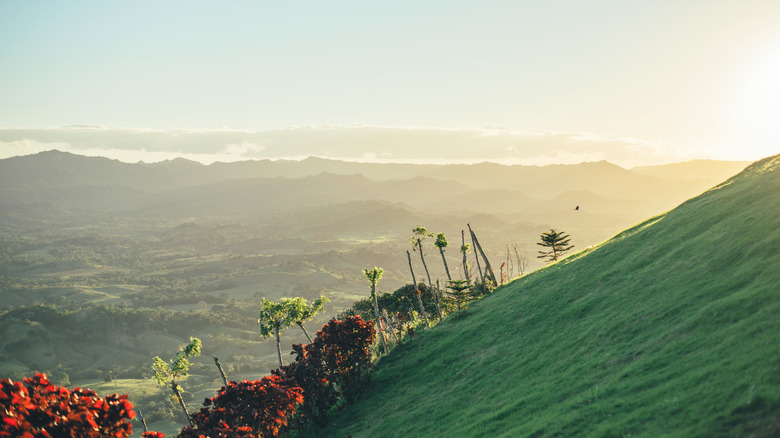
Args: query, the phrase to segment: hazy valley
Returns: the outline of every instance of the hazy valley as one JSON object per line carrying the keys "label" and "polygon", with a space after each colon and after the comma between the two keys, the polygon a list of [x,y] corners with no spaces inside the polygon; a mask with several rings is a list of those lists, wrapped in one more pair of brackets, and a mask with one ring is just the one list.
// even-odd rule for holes
{"label": "hazy valley", "polygon": [[[313,329],[370,292],[362,269],[380,265],[386,272],[380,288],[389,292],[411,282],[405,251],[411,248],[411,229],[418,224],[446,234],[451,244],[446,254],[451,267],[459,266],[460,231],[470,223],[495,266],[507,260],[507,244],[525,251],[527,273],[543,265],[535,256],[539,234],[551,228],[567,230],[578,250],[592,246],[647,218],[670,209],[741,170],[748,163],[705,161],[627,169],[604,162],[546,166],[372,164],[352,163],[312,158],[301,161],[257,161],[204,165],[184,160],[147,164],[132,164],[53,151],[0,161],[0,283],[2,374],[17,376],[46,370],[57,378],[80,384],[128,385],[124,391],[153,401],[155,392],[148,379],[152,355],[170,356],[191,335],[204,340],[204,357],[196,364],[192,401],[220,386],[208,357],[219,355],[232,377],[264,376],[274,365],[274,342],[262,342],[257,332],[257,310],[262,298],[329,296],[328,312],[309,324]],[[445,274],[433,244],[425,249],[435,281]],[[305,340],[301,332],[289,329],[283,336],[285,346]],[[513,252],[511,278],[519,276]],[[461,277],[460,268],[454,268],[453,277]],[[150,415],[165,421],[166,413]]]}

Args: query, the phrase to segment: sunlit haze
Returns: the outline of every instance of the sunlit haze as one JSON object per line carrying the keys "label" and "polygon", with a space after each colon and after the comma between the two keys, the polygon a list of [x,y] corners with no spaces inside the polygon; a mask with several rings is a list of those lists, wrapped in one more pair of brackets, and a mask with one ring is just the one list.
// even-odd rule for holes
{"label": "sunlit haze", "polygon": [[127,161],[157,161],[179,157],[205,162],[316,156],[359,161],[448,163],[493,162],[536,165],[606,160],[626,167],[698,159],[754,160],[780,152],[780,2],[772,0],[720,1],[612,1],[376,2],[98,2],[1,2],[0,16],[0,158],[56,149],[87,155],[100,155]]}

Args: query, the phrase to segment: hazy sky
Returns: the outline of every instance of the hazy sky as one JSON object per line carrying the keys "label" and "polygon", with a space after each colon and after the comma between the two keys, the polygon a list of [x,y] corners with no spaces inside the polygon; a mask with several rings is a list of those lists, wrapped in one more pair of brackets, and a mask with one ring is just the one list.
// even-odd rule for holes
{"label": "hazy sky", "polygon": [[0,158],[55,148],[134,161],[184,156],[204,161],[315,155],[364,160],[473,161],[486,160],[537,164],[605,159],[627,165],[698,158],[757,159],[780,151],[780,0],[453,1],[277,1],[0,1]]}

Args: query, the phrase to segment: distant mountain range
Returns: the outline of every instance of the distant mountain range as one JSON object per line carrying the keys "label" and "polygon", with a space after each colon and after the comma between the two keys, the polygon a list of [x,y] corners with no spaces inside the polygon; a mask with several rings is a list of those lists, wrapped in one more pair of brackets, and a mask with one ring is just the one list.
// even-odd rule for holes
{"label": "distant mountain range", "polygon": [[183,159],[178,159],[149,164],[141,162],[133,164],[97,157],[86,157],[54,150],[31,155],[0,160],[0,204],[7,206],[40,203],[65,207],[171,216],[220,216],[357,201],[378,200],[405,204],[413,208],[442,212],[451,211],[517,215],[537,220],[539,214],[572,210],[579,205],[583,214],[630,216],[638,220],[652,213],[664,211],[716,184],[750,163],[703,160],[675,164],[627,169],[603,161],[568,165],[528,166],[485,163],[470,165],[433,165],[360,163],[314,158],[299,161],[265,160],[205,165]]}

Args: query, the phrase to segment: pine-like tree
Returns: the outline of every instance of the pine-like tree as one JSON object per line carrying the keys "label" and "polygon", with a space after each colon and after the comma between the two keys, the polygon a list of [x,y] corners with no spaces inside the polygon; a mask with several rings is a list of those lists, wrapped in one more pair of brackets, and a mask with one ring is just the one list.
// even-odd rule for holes
{"label": "pine-like tree", "polygon": [[548,232],[542,233],[540,237],[541,242],[537,242],[537,245],[550,249],[546,251],[540,250],[537,258],[546,259],[547,262],[552,262],[556,261],[567,252],[572,249],[575,245],[569,245],[570,240],[570,236],[563,231],[557,231],[556,229],[552,229]]}
{"label": "pine-like tree", "polygon": [[470,302],[476,299],[473,294],[473,290],[469,280],[451,280],[447,286],[449,299],[456,305],[457,310],[460,310]]}

